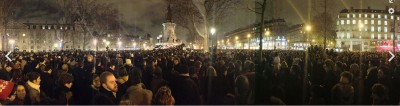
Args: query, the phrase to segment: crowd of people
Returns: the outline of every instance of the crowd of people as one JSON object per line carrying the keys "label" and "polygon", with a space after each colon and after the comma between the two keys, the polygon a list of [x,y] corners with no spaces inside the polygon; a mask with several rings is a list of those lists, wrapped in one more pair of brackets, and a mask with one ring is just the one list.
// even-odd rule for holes
{"label": "crowd of people", "polygon": [[[74,50],[51,52],[20,52],[11,54],[12,61],[7,61],[6,57],[0,56],[0,80],[12,82],[14,86],[12,91],[7,98],[0,99],[0,103],[6,105],[128,105],[238,105],[271,104],[281,105],[316,104],[325,105],[329,104],[344,105],[395,105],[399,104],[400,88],[400,66],[398,58],[390,62],[386,60],[391,56],[382,52],[365,52],[361,53],[349,52],[336,52],[328,50],[324,50],[320,47],[312,47],[305,51],[266,50],[261,52],[242,50],[219,50],[212,54],[201,51],[175,49],[143,51],[86,51]],[[5,55],[6,51],[0,54]]]}

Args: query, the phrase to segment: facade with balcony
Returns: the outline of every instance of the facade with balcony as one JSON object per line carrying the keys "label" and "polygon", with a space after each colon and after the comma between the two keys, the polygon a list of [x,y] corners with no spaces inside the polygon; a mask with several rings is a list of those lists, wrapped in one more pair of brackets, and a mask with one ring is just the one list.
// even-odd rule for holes
{"label": "facade with balcony", "polygon": [[[341,11],[337,18],[337,23],[336,21],[337,26],[336,47],[344,51],[375,51],[392,50],[393,46],[393,40],[399,40],[400,36],[398,27],[399,23],[399,13],[389,14],[387,6],[385,10],[380,10],[372,9],[369,7],[366,9],[345,9]],[[397,29],[395,33],[393,29]]]}

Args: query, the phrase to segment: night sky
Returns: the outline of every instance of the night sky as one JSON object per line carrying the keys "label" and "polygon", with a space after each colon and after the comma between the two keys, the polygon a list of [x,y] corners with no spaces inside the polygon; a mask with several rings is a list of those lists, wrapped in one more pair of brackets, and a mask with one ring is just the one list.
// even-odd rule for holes
{"label": "night sky", "polygon": [[[98,0],[107,3],[111,3],[120,11],[122,19],[127,32],[136,32],[139,34],[150,33],[154,37],[162,33],[162,24],[165,20],[166,6],[167,6],[165,0]],[[311,17],[317,13],[323,10],[322,6],[316,2],[322,0],[274,0],[274,4],[275,12],[273,16],[275,18],[283,18],[291,25],[303,23],[302,19],[307,20],[308,15],[307,9],[308,5],[307,1],[312,1]],[[218,25],[222,28],[217,28],[217,35],[221,36],[225,33],[240,27],[244,27],[255,22],[255,14],[246,9],[247,5],[254,6],[253,0],[243,0],[243,3],[239,5],[234,9],[235,13],[226,18],[224,25]],[[51,3],[58,0],[22,0],[30,4],[28,6],[20,10],[19,20],[42,21],[47,18],[52,18],[56,19],[59,16],[57,12],[50,10],[54,8]],[[340,10],[351,7],[358,8],[362,7],[366,9],[369,5],[373,9],[384,9],[387,4],[388,6],[388,0],[363,0],[362,6],[360,0],[328,0],[328,11],[336,17]],[[184,40],[186,32],[178,26],[177,29],[177,36]],[[298,15],[294,8],[298,8]],[[289,1],[291,1],[293,5],[290,5]],[[266,16],[271,18],[271,15]]]}

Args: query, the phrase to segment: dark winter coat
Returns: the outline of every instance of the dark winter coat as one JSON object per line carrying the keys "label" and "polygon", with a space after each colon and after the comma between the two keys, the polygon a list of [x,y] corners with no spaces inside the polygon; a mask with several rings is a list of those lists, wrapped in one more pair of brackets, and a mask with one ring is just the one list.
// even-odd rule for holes
{"label": "dark winter coat", "polygon": [[187,76],[176,76],[178,77],[174,78],[170,84],[171,89],[173,94],[172,94],[175,99],[176,103],[174,104],[179,105],[200,105],[200,101],[201,101],[198,87],[194,81]]}

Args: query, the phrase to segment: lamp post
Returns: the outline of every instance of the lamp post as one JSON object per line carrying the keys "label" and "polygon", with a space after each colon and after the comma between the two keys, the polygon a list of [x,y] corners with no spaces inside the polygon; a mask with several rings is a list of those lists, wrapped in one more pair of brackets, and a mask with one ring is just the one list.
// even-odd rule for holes
{"label": "lamp post", "polygon": [[[266,39],[268,40],[270,38],[268,38],[270,34],[269,28],[268,30],[267,30],[265,35],[267,36]],[[267,42],[267,50],[269,46]]]}
{"label": "lamp post", "polygon": [[308,24],[305,29],[306,29],[307,33],[307,40],[308,46],[311,46],[310,39],[309,39],[311,28],[310,24],[309,26]]}
{"label": "lamp post", "polygon": [[251,34],[249,34],[247,35],[248,41],[248,48],[250,51],[250,40]]}
{"label": "lamp post", "polygon": [[94,39],[93,44],[95,45],[96,49],[97,52],[98,50],[97,42],[98,44],[97,39]]}
{"label": "lamp post", "polygon": [[238,45],[238,41],[239,37],[237,35],[235,38],[235,51],[238,47],[237,48]]}

